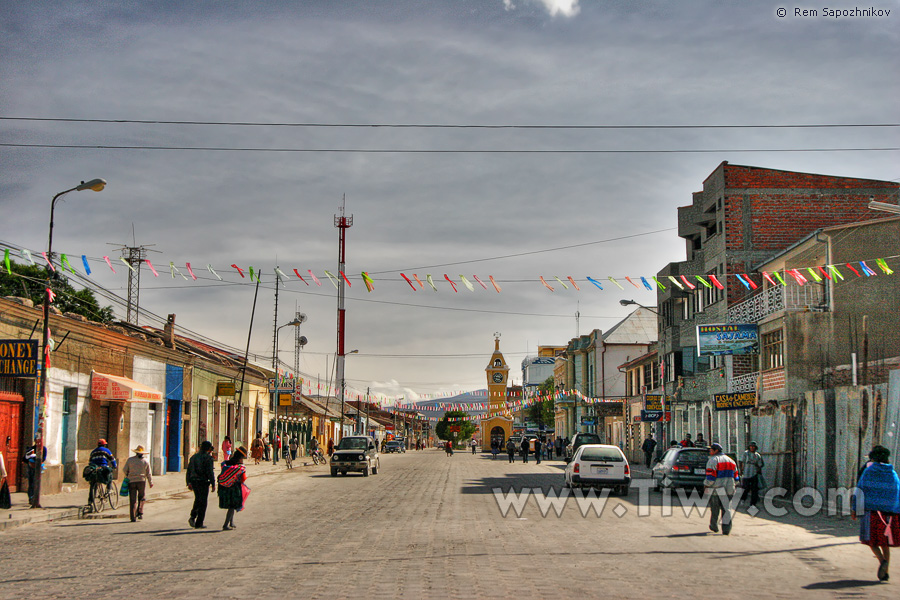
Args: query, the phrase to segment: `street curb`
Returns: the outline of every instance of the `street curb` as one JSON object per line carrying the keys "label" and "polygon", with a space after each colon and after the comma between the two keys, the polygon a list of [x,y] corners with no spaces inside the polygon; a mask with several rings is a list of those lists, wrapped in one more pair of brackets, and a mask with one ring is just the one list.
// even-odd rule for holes
{"label": "street curb", "polygon": [[[13,517],[14,513],[10,512],[6,520],[0,519],[0,532],[27,524],[49,522],[61,520],[77,519],[84,507],[80,506],[68,507],[36,509],[33,514],[29,513],[21,517]],[[185,493],[190,491],[185,487],[166,491],[148,492],[145,496],[145,501],[159,500]],[[289,470],[281,464],[263,469],[254,470],[253,476],[264,475],[281,471]],[[295,463],[294,468],[300,468],[308,466],[317,466],[312,463]],[[108,513],[111,519],[114,512]]]}

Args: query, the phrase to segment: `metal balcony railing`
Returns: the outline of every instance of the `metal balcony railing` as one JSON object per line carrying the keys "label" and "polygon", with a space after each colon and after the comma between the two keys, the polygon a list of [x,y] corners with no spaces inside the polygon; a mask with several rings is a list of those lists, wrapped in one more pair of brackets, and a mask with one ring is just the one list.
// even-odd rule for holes
{"label": "metal balcony railing", "polygon": [[732,380],[732,388],[733,392],[738,393],[754,392],[756,390],[757,382],[759,376],[759,372],[755,372],[735,377]]}
{"label": "metal balcony railing", "polygon": [[795,283],[788,282],[787,286],[777,286],[768,288],[744,301],[733,306],[728,309],[728,322],[733,323],[756,323],[768,315],[779,311],[794,310],[822,311],[827,309],[825,298],[825,289],[823,285],[811,282],[801,286]]}

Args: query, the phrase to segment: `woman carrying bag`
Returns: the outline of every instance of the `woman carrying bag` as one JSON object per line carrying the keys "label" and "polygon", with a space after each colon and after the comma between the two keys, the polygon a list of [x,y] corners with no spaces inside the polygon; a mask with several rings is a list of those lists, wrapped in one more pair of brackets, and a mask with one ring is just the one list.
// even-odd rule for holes
{"label": "woman carrying bag", "polygon": [[247,477],[243,462],[247,455],[247,450],[242,446],[233,452],[231,459],[224,462],[222,471],[217,479],[218,487],[219,508],[227,510],[225,522],[222,530],[229,530],[236,529],[233,520],[235,512],[242,510],[250,489],[244,483]]}

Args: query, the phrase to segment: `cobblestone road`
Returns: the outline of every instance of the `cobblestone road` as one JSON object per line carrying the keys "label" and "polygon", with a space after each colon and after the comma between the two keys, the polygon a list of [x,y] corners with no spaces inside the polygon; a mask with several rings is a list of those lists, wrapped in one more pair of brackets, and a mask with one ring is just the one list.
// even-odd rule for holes
{"label": "cobblestone road", "polygon": [[109,519],[28,525],[0,533],[0,598],[266,598],[568,598],[670,598],[698,597],[737,598],[808,597],[812,598],[897,597],[897,584],[875,582],[875,561],[867,549],[856,542],[855,525],[847,519],[786,517],[778,520],[737,515],[732,536],[711,535],[699,514],[662,517],[657,505],[648,517],[637,516],[637,491],[622,499],[612,495],[601,517],[583,516],[571,500],[558,518],[551,509],[546,519],[533,498],[518,515],[513,508],[503,517],[491,489],[560,487],[562,462],[522,465],[459,452],[449,459],[440,451],[383,456],[380,475],[330,478],[325,466],[251,478],[253,491],[246,510],[236,516],[236,531],[219,530],[225,512],[211,506],[207,530],[188,529],[189,497],[149,502],[143,522]]}

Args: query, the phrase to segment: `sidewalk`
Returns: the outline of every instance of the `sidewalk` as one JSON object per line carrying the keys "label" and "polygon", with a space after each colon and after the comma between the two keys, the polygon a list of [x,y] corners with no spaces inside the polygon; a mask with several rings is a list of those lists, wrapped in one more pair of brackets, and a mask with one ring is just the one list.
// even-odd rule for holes
{"label": "sidewalk", "polygon": [[[80,516],[87,502],[88,490],[85,486],[74,491],[41,496],[41,509],[30,509],[26,492],[17,492],[12,494],[12,508],[8,510],[0,510],[0,531],[30,523],[36,523],[76,518]],[[185,483],[185,473],[181,471],[153,477],[153,488],[148,488],[145,496],[147,501],[162,499],[184,493],[190,493]],[[285,470],[286,466],[282,459],[276,466],[270,462],[253,465],[252,460],[245,464],[249,477]],[[101,513],[84,515],[84,518],[127,518],[129,505],[127,497],[120,497],[118,508],[114,511],[107,508]],[[294,468],[301,468],[314,465],[307,457],[299,457],[294,463]],[[115,484],[121,486],[121,478]]]}

